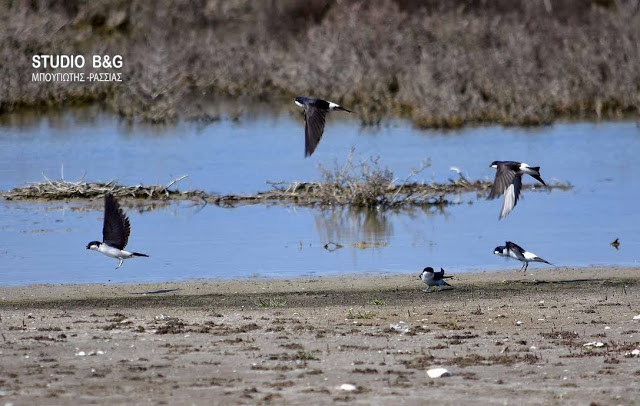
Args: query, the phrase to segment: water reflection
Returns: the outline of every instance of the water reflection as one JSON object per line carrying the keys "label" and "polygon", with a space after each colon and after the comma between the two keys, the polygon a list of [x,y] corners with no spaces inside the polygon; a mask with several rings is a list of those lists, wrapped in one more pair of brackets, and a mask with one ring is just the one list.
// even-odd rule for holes
{"label": "water reflection", "polygon": [[314,227],[321,241],[331,242],[343,244],[361,241],[372,242],[387,242],[394,237],[394,226],[400,218],[412,221],[423,220],[437,215],[442,216],[446,219],[449,215],[445,206],[413,206],[404,208],[400,210],[381,210],[373,208],[367,208],[343,206],[318,211],[314,216]]}
{"label": "water reflection", "polygon": [[314,217],[314,227],[321,241],[334,242],[339,243],[347,241],[384,241],[393,236],[393,223],[389,218],[389,214],[375,209],[361,208],[340,207],[319,211]]}
{"label": "water reflection", "polygon": [[62,109],[51,108],[44,112],[36,110],[29,110],[4,114],[0,115],[0,126],[22,131],[31,130],[36,130],[42,126],[58,130],[65,130],[80,125],[93,126],[98,124],[102,116],[98,107],[82,107],[84,108]]}

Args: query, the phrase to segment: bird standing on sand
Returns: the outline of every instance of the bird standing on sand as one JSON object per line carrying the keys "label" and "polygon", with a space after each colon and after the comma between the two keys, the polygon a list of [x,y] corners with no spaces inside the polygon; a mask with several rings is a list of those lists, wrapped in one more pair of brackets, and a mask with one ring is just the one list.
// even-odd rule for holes
{"label": "bird standing on sand", "polygon": [[296,97],[294,102],[299,106],[304,108],[305,120],[305,157],[311,156],[319,143],[324,131],[326,114],[331,110],[337,110],[351,113],[351,111],[344,108],[335,103],[316,98]]}
{"label": "bird standing on sand", "polygon": [[546,186],[546,184],[540,176],[540,167],[532,167],[525,163],[521,163],[512,161],[493,161],[490,167],[497,169],[495,179],[488,198],[490,200],[494,199],[504,193],[504,198],[501,212],[499,218],[502,219],[511,212],[516,205],[519,198],[522,185],[522,174],[528,174]]}
{"label": "bird standing on sand", "polygon": [[444,276],[445,272],[442,267],[440,272],[435,272],[432,267],[426,267],[418,277],[428,286],[422,291],[426,292],[433,286],[439,286],[438,292],[442,290],[444,285],[451,286],[443,279],[447,278],[451,278],[454,276]]}
{"label": "bird standing on sand", "polygon": [[111,194],[107,193],[105,196],[105,204],[103,230],[103,242],[95,241],[90,242],[86,248],[100,252],[109,257],[114,258],[119,260],[119,265],[115,268],[117,269],[122,265],[124,260],[134,257],[148,257],[148,255],[134,252],[123,251],[127,244],[130,231],[130,225],[128,217],[122,211],[117,201]]}
{"label": "bird standing on sand", "polygon": [[530,262],[541,262],[553,265],[549,262],[530,252],[526,251],[521,247],[514,243],[507,240],[506,246],[499,246],[494,249],[494,254],[501,256],[514,258],[524,263],[523,264],[519,271],[522,270],[526,271]]}

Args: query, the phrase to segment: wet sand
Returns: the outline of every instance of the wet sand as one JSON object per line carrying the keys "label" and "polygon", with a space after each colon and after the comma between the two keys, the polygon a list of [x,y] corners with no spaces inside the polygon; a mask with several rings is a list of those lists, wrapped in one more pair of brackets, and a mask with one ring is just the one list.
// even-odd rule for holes
{"label": "wet sand", "polygon": [[[461,404],[633,404],[640,398],[640,359],[631,353],[640,347],[640,320],[632,319],[640,313],[640,268],[570,268],[534,269],[534,264],[526,275],[512,271],[493,273],[459,274],[450,281],[454,288],[425,294],[417,275],[356,276],[279,280],[204,281],[111,285],[41,285],[0,288],[0,404],[218,404]],[[452,376],[436,379],[429,378],[425,371],[439,365],[451,371]],[[353,392],[339,389],[345,382],[356,386]]]}

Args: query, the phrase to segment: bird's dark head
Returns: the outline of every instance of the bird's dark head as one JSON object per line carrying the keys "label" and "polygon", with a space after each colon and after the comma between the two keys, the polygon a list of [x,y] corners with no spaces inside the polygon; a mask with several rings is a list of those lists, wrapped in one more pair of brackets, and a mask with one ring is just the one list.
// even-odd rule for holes
{"label": "bird's dark head", "polygon": [[499,161],[493,161],[490,166],[492,168],[497,168],[499,163]]}
{"label": "bird's dark head", "polygon": [[102,243],[98,241],[92,241],[87,245],[86,249],[91,249],[96,250]]}
{"label": "bird's dark head", "polygon": [[419,276],[419,279],[422,279],[422,277],[425,273],[429,273],[433,274],[434,272],[433,268],[431,267],[425,267]]}
{"label": "bird's dark head", "polygon": [[304,107],[304,104],[306,100],[306,97],[296,97],[295,100],[294,100],[297,105],[301,107]]}
{"label": "bird's dark head", "polygon": [[499,246],[495,248],[493,253],[497,255],[503,255],[503,251],[505,247],[503,246]]}

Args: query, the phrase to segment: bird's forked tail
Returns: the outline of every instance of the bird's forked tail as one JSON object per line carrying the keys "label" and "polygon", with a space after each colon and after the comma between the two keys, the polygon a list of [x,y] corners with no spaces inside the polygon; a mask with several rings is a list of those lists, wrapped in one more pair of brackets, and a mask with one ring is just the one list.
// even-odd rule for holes
{"label": "bird's forked tail", "polygon": [[535,173],[530,175],[537,180],[545,186],[547,186],[543,179],[541,178],[540,173],[540,167],[529,167],[530,170],[535,171]]}
{"label": "bird's forked tail", "polygon": [[338,105],[339,106],[334,107],[334,110],[343,111],[350,113],[352,113],[352,111],[347,109],[343,107]]}
{"label": "bird's forked tail", "polygon": [[546,263],[553,266],[556,266],[554,265],[548,261],[542,258],[536,256],[533,261]]}

